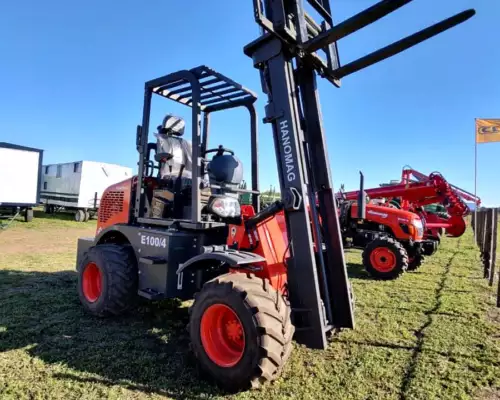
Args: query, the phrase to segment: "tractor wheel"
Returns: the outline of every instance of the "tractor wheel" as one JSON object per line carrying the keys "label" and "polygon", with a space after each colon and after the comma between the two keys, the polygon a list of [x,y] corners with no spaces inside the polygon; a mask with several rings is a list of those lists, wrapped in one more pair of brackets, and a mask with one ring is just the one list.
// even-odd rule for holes
{"label": "tractor wheel", "polygon": [[76,222],[84,222],[85,220],[85,212],[82,210],[77,210],[74,217]]}
{"label": "tractor wheel", "polygon": [[87,311],[94,315],[102,317],[121,314],[133,306],[137,298],[138,280],[137,262],[133,251],[130,246],[111,244],[105,244],[92,247],[87,252],[78,266],[78,292],[81,303]]}
{"label": "tractor wheel", "polygon": [[408,266],[408,255],[404,247],[399,242],[392,238],[380,238],[374,240],[367,245],[363,252],[363,263],[368,273],[372,276],[379,279],[395,279],[407,270]]}
{"label": "tractor wheel", "polygon": [[422,264],[425,258],[424,255],[420,254],[417,254],[412,257],[409,257],[408,267],[407,270],[410,271],[414,271],[418,269]]}
{"label": "tractor wheel", "polygon": [[251,387],[256,388],[268,381],[272,381],[279,376],[291,353],[294,328],[290,318],[291,310],[282,295],[275,290],[268,281],[249,274],[237,273],[228,273],[205,283],[201,291],[196,294],[194,303],[190,309],[190,321],[188,328],[191,340],[191,347],[201,367],[205,371],[222,387],[233,392]]}
{"label": "tractor wheel", "polygon": [[88,222],[90,219],[90,213],[87,209],[85,212],[84,210],[84,221],[82,222]]}

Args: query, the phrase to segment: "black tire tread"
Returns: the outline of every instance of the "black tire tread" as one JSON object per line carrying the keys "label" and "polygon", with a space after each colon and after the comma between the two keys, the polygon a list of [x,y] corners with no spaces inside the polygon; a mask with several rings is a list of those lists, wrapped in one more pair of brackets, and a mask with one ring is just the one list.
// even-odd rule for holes
{"label": "black tire tread", "polygon": [[421,254],[418,254],[414,256],[412,261],[408,263],[408,267],[407,270],[410,271],[416,271],[423,263],[425,259],[425,256]]}
{"label": "black tire tread", "polygon": [[[378,279],[396,279],[404,273],[408,268],[409,260],[407,251],[400,242],[390,237],[383,237],[375,239],[366,246],[362,254],[363,264],[370,275]],[[398,265],[391,271],[386,273],[382,273],[376,270],[371,266],[370,257],[371,251],[380,247],[386,247],[392,250],[396,255],[399,260]]]}
{"label": "black tire tread", "polygon": [[82,262],[77,268],[80,275],[87,259],[94,252],[98,252],[101,259],[105,261],[105,265],[99,266],[107,276],[108,282],[108,288],[103,306],[99,311],[91,311],[94,315],[102,317],[111,316],[116,316],[122,314],[129,309],[134,306],[137,298],[137,263],[131,246],[127,245],[107,244],[101,244],[91,248]]}
{"label": "black tire tread", "polygon": [[[295,328],[292,324],[290,316],[290,308],[285,300],[271,285],[269,281],[248,273],[229,273],[220,276],[204,284],[202,291],[209,290],[221,290],[220,286],[225,286],[240,293],[247,307],[253,315],[253,319],[260,337],[260,360],[254,375],[249,383],[252,388],[258,388],[262,385],[279,377],[293,349],[292,340]],[[195,307],[198,294],[195,299],[190,311]]]}

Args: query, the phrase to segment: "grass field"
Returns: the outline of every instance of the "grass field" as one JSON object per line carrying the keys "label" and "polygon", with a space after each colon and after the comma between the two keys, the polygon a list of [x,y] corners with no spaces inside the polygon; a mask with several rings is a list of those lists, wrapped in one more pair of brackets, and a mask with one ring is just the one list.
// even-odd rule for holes
{"label": "grass field", "polygon": [[493,291],[486,286],[470,231],[460,239],[446,239],[435,256],[429,258],[418,272],[408,273],[395,282],[373,282],[363,271],[359,252],[348,252],[349,269],[356,295],[356,330],[343,332],[334,338],[326,351],[313,351],[297,346],[282,376],[277,382],[258,391],[227,395],[199,377],[188,347],[188,338],[184,328],[187,320],[187,309],[172,302],[162,302],[143,307],[133,314],[116,320],[101,320],[85,315],[76,296],[74,264],[77,237],[94,235],[95,222],[81,223],[54,218],[35,218],[32,224],[15,223],[8,230],[0,231],[0,399],[210,399],[415,399],[497,399],[500,386],[500,315],[493,307]]}

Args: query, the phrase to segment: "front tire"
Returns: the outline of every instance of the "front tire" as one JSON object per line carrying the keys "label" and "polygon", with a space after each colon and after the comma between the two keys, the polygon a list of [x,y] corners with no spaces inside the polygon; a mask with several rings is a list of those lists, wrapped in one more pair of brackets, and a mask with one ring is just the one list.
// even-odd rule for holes
{"label": "front tire", "polygon": [[366,246],[363,252],[363,263],[366,270],[372,277],[379,279],[396,279],[408,269],[408,254],[404,247],[397,241],[395,239],[386,237],[375,239]]}
{"label": "front tire", "polygon": [[267,381],[272,381],[279,376],[292,351],[292,338],[294,330],[290,317],[291,309],[282,296],[270,285],[269,281],[250,274],[230,273],[218,277],[206,283],[196,296],[194,303],[190,309],[190,322],[188,328],[191,340],[191,347],[202,369],[212,376],[219,385],[232,392],[260,386]]}
{"label": "front tire", "polygon": [[408,270],[409,271],[414,271],[418,269],[422,264],[425,258],[424,255],[420,254],[417,254],[412,257],[409,257]]}
{"label": "front tire", "polygon": [[80,301],[87,312],[97,316],[103,317],[121,314],[134,306],[137,298],[138,280],[137,262],[131,246],[111,244],[102,244],[90,248],[83,258],[78,267],[78,293]]}

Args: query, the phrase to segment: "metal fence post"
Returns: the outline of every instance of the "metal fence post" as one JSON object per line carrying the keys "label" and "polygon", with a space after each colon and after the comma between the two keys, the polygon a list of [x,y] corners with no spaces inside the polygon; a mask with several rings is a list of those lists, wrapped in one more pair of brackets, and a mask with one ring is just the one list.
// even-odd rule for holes
{"label": "metal fence post", "polygon": [[489,279],[491,268],[491,254],[492,246],[493,214],[493,209],[487,209],[485,217],[485,230],[483,252],[484,278]]}
{"label": "metal fence post", "polygon": [[476,212],[473,212],[471,218],[471,227],[474,233],[474,239],[476,242]]}
{"label": "metal fence post", "polygon": [[489,285],[492,286],[493,284],[495,275],[496,259],[497,242],[498,226],[498,209],[492,209],[493,216],[492,214],[492,244],[490,256],[490,264]]}
{"label": "metal fence post", "polygon": [[481,211],[481,237],[480,235],[481,240],[481,247],[480,245],[482,256],[484,255],[486,241],[487,221],[487,211],[486,209]]}
{"label": "metal fence post", "polygon": [[482,223],[483,212],[482,210],[478,210],[477,215],[477,228],[476,239],[477,247],[478,245],[480,251],[482,252],[482,238],[483,234],[482,227],[483,224]]}

